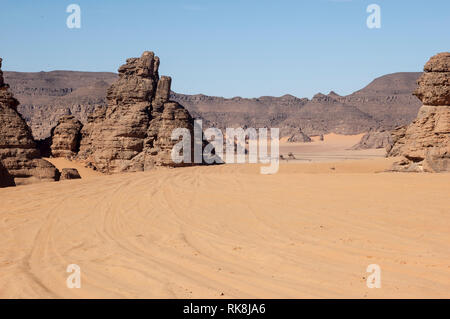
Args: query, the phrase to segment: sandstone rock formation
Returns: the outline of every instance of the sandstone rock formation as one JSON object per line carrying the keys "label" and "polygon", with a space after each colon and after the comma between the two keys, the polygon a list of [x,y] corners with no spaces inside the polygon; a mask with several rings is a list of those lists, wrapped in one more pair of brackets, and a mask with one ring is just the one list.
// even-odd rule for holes
{"label": "sandstone rock formation", "polygon": [[450,62],[450,52],[445,52],[433,56],[426,64],[424,68],[424,73],[418,80],[419,87],[415,90],[414,94],[421,100],[424,105],[442,106],[446,106],[450,105]]}
{"label": "sandstone rock formation", "polygon": [[186,109],[177,103],[169,100],[171,82],[171,78],[164,76],[160,78],[158,73],[159,59],[153,52],[144,52],[140,58],[130,58],[119,69],[119,79],[111,85],[107,92],[107,107],[98,109],[94,115],[88,118],[88,122],[82,129],[82,138],[78,157],[86,161],[88,165],[102,172],[111,173],[126,171],[141,171],[150,169],[156,166],[176,166],[185,164],[176,164],[172,161],[171,154],[172,148],[177,142],[171,140],[172,131],[176,128],[187,128],[193,137],[194,121]]}
{"label": "sandstone rock formation", "polygon": [[[10,175],[14,177],[16,185],[40,181],[52,181],[57,180],[59,174],[56,168],[50,163],[40,158],[40,153],[32,136],[31,131],[22,117],[17,111],[18,102],[9,90],[9,86],[5,84],[1,72],[0,75],[0,159]],[[0,69],[1,67],[2,59],[0,59]]]}
{"label": "sandstone rock formation", "polygon": [[414,93],[424,104],[420,109],[417,118],[410,125],[399,128],[393,132],[393,141],[392,145],[388,147],[388,156],[402,156],[402,159],[393,166],[393,171],[436,172],[450,171],[450,52],[438,54],[432,57],[426,64],[424,68],[425,73],[419,78],[418,83],[419,86]]}
{"label": "sandstone rock formation", "polygon": [[4,187],[15,186],[14,178],[10,175],[6,168],[5,168],[1,162],[0,163],[0,187]]}
{"label": "sandstone rock formation", "polygon": [[77,169],[73,168],[63,168],[61,171],[61,173],[60,180],[79,179],[81,179],[81,177]]}
{"label": "sandstone rock formation", "polygon": [[52,129],[51,134],[51,152],[52,156],[57,157],[61,157],[72,158],[78,153],[80,145],[81,137],[81,130],[83,126],[80,121],[76,119],[73,115],[67,115],[60,118],[56,126]]}
{"label": "sandstone rock formation", "polygon": [[358,143],[351,148],[352,150],[369,149],[374,149],[385,148],[391,145],[392,141],[391,132],[386,130],[378,131],[371,130],[365,134]]}

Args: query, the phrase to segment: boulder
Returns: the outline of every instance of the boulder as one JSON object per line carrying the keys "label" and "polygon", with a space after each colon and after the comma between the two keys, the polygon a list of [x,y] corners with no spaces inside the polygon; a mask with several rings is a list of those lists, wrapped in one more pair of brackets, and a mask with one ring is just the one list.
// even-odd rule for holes
{"label": "boulder", "polygon": [[51,130],[51,155],[55,157],[62,157],[71,158],[75,156],[78,152],[80,147],[82,123],[78,120],[72,115],[67,115],[60,118],[57,125]]}
{"label": "boulder", "polygon": [[77,169],[73,168],[63,168],[61,171],[61,173],[60,180],[79,179],[81,179],[81,177]]}

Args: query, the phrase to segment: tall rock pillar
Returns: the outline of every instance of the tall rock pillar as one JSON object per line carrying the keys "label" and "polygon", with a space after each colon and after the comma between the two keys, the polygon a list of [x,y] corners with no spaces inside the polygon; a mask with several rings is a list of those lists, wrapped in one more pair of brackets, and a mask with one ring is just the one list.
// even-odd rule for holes
{"label": "tall rock pillar", "polygon": [[388,152],[388,156],[402,156],[402,159],[393,166],[393,171],[436,172],[441,172],[450,171],[450,52],[445,52],[433,56],[425,65],[423,74],[418,81],[418,87],[414,93],[422,102],[423,106],[419,110],[417,118],[408,126],[397,129],[393,134],[393,143]]}

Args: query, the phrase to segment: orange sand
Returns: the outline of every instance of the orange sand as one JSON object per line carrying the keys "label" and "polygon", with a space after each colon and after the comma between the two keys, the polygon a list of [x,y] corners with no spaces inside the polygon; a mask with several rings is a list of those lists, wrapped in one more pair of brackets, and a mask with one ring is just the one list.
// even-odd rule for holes
{"label": "orange sand", "polygon": [[[391,159],[376,158],[356,161],[282,164],[277,175],[260,175],[258,165],[229,165],[158,170],[147,172],[94,177],[77,180],[0,189],[0,298],[53,298],[58,297],[111,298],[133,297],[166,298],[345,298],[393,298],[450,298],[450,201],[449,174],[423,174],[375,173],[390,167]],[[382,289],[366,288],[366,266],[377,263],[381,268]],[[81,266],[81,289],[69,289],[66,285],[66,268],[70,263]]]}

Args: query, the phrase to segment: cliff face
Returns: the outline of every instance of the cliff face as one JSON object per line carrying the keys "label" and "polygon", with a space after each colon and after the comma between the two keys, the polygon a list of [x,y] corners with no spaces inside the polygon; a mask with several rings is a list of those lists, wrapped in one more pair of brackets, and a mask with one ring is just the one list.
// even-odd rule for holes
{"label": "cliff face", "polygon": [[418,81],[419,86],[414,93],[424,104],[420,109],[416,119],[410,125],[400,128],[393,132],[393,144],[388,150],[388,156],[402,156],[402,160],[394,164],[393,170],[397,171],[434,172],[450,171],[450,53],[446,52],[435,55],[427,62],[424,68],[425,72]]}
{"label": "cliff face", "polygon": [[187,128],[193,137],[193,120],[188,111],[176,102],[169,101],[171,78],[164,76],[160,78],[158,73],[159,59],[153,52],[144,52],[140,58],[130,58],[119,69],[119,79],[107,90],[107,107],[99,108],[95,114],[90,117],[81,132],[82,136],[78,157],[86,161],[91,166],[103,172],[110,173],[125,171],[141,171],[150,169],[156,166],[176,166],[171,157],[172,149],[176,142],[171,141],[172,130],[176,128]]}
{"label": "cliff face", "polygon": [[[17,110],[19,103],[9,90],[9,86],[4,81],[2,72],[0,70],[0,160],[10,176],[14,178],[15,184],[24,184],[39,181],[50,181],[58,179],[58,171],[52,164],[40,158],[40,153],[32,136],[31,131],[22,117]],[[2,59],[0,59],[0,68],[1,70]]]}
{"label": "cliff face", "polygon": [[87,120],[87,117],[98,108],[106,105],[106,92],[109,87],[117,78],[117,74],[101,72],[53,71],[49,72],[23,73],[21,72],[5,72],[5,78],[10,85],[11,89],[17,99],[21,102],[17,109],[27,122],[31,129],[35,139],[43,139],[49,137],[51,128],[58,124],[58,120],[63,116],[68,115],[73,115],[84,124]]}

